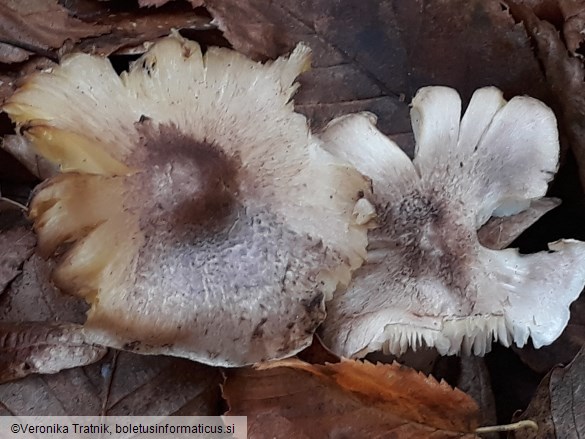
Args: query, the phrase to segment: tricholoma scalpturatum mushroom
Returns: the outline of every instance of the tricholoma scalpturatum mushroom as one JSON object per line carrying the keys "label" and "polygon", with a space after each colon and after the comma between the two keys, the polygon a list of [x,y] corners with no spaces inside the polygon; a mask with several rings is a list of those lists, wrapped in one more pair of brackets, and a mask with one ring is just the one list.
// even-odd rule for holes
{"label": "tricholoma scalpturatum mushroom", "polygon": [[60,260],[53,279],[62,290],[84,297],[92,304],[84,328],[95,343],[147,353],[167,353],[215,365],[234,366],[289,356],[306,347],[325,316],[324,302],[340,283],[348,284],[351,271],[360,265],[365,255],[367,226],[356,223],[354,212],[356,201],[369,191],[369,182],[353,168],[322,149],[318,138],[311,136],[305,117],[294,112],[292,101],[296,76],[308,67],[310,50],[300,44],[290,56],[263,65],[227,49],[211,48],[203,55],[199,46],[176,35],[160,41],[119,77],[107,59],[83,54],[70,55],[59,67],[32,77],[3,108],[44,156],[60,164],[63,173],[41,184],[29,205],[41,253],[47,256],[55,254]]}
{"label": "tricholoma scalpturatum mushroom", "polygon": [[451,88],[431,87],[420,90],[413,102],[412,117],[417,146],[413,162],[375,127],[372,114],[354,114],[335,119],[319,137],[311,134],[304,116],[295,113],[291,99],[297,87],[294,80],[309,65],[309,49],[300,44],[289,57],[264,64],[254,62],[231,50],[211,48],[203,55],[198,44],[173,35],[157,43],[120,76],[104,58],[82,54],[69,56],[55,69],[32,76],[3,108],[39,153],[60,167],[62,173],[44,182],[34,193],[30,207],[41,253],[58,261],[53,279],[61,289],[84,298],[92,305],[85,325],[86,334],[94,343],[146,353],[166,353],[220,366],[236,366],[289,356],[306,347],[329,309],[322,331],[325,343],[344,356],[358,356],[386,346],[393,353],[424,344],[447,354],[463,351],[486,352],[492,340],[523,345],[530,335],[536,347],[554,341],[568,321],[568,307],[585,284],[585,244],[572,240],[550,244],[553,252],[522,256],[515,250],[492,250],[481,245],[477,231],[492,217],[521,214],[544,195],[557,167],[559,146],[554,114],[534,98],[516,97],[506,104],[497,88],[478,89],[461,120],[459,96]]}
{"label": "tricholoma scalpturatum mushroom", "polygon": [[419,90],[412,103],[411,117],[416,143],[414,160],[410,160],[400,148],[375,128],[375,118],[368,114],[353,114],[334,120],[322,136],[329,151],[349,162],[372,180],[379,227],[370,231],[367,263],[356,272],[349,288],[336,294],[328,306],[328,316],[323,329],[324,341],[337,352],[346,356],[361,356],[381,348],[398,355],[410,347],[433,346],[442,354],[470,353],[485,354],[494,339],[508,346],[512,341],[522,347],[530,337],[536,347],[549,344],[559,336],[569,320],[569,304],[579,296],[585,283],[585,243],[572,240],[562,240],[548,245],[551,251],[522,256],[516,249],[496,250],[487,248],[479,242],[477,230],[491,218],[517,214],[531,208],[544,212],[556,203],[535,201],[544,196],[558,166],[559,144],[555,115],[540,101],[526,97],[515,97],[507,103],[498,89],[491,87],[476,90],[462,118],[460,97],[452,88],[429,87]]}

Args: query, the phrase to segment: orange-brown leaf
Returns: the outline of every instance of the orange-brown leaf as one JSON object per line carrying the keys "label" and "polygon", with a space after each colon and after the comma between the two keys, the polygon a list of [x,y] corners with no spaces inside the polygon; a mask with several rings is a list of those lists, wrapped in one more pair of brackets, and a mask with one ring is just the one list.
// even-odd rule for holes
{"label": "orange-brown leaf", "polygon": [[348,360],[344,360],[337,364],[314,365],[295,359],[261,365],[256,370],[246,369],[228,371],[223,390],[230,408],[229,415],[248,415],[248,433],[250,438],[281,437],[312,438],[340,437],[403,438],[434,437],[474,437],[473,430],[477,427],[479,410],[475,402],[462,392],[432,378],[397,364],[377,364]]}

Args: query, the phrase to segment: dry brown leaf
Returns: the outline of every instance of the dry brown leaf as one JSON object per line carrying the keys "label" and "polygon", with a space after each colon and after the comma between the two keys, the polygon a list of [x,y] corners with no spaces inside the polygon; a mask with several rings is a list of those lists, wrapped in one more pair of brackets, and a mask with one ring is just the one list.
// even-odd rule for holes
{"label": "dry brown leaf", "polygon": [[[35,71],[50,67],[53,60],[66,53],[77,51],[109,55],[120,50],[130,53],[141,53],[155,40],[170,33],[171,29],[200,30],[215,29],[210,23],[210,19],[188,5],[179,4],[154,10],[142,9],[126,9],[121,5],[114,5],[110,2],[63,1],[61,6],[56,0],[49,1],[19,2],[11,0],[0,5],[0,16],[5,9],[11,12],[0,19],[0,62],[9,63],[19,63],[12,66],[4,66],[0,75],[0,104],[12,94],[22,78]],[[25,62],[34,53],[39,54]]]}
{"label": "dry brown leaf", "polygon": [[46,321],[72,323],[83,323],[87,306],[82,300],[62,293],[54,286],[50,279],[52,267],[38,255],[34,254],[23,264],[23,273],[13,281],[5,292],[0,298],[0,322],[42,322]]}
{"label": "dry brown leaf", "polygon": [[3,293],[7,285],[20,273],[22,264],[32,253],[36,243],[36,239],[30,228],[22,223],[24,221],[20,212],[0,212],[0,295]]}
{"label": "dry brown leaf", "polygon": [[566,133],[580,170],[581,183],[585,184],[585,70],[581,59],[570,56],[558,32],[553,25],[545,21],[539,20],[532,10],[526,6],[509,2],[511,11],[518,20],[522,20],[528,32],[535,41],[537,49],[537,54],[543,66],[556,106],[560,111],[559,123]]}
{"label": "dry brown leaf", "polygon": [[558,0],[559,7],[565,21],[563,27],[563,32],[567,47],[572,54],[576,54],[583,43],[585,39],[585,35],[583,31],[585,27],[585,3],[581,0]]}
{"label": "dry brown leaf", "polygon": [[525,412],[517,416],[515,420],[531,419],[537,422],[539,426],[539,431],[523,430],[515,433],[514,438],[519,439],[571,438],[579,438],[585,430],[585,387],[584,383],[585,371],[585,347],[583,347],[572,362],[565,367],[556,367],[549,373],[541,383],[534,398]]}
{"label": "dry brown leaf", "polygon": [[194,415],[209,416],[220,414],[221,398],[219,385],[221,378],[219,371],[199,364],[180,359],[157,356],[144,356],[121,352],[116,355],[109,355],[102,361],[89,366],[65,370],[53,375],[35,375],[0,385],[0,415],[39,416],[97,416],[101,415],[130,416]]}
{"label": "dry brown leaf", "polygon": [[415,371],[396,364],[376,364],[347,360],[335,364],[313,365],[294,358],[259,366],[259,370],[250,369],[228,370],[222,393],[229,403],[229,415],[248,415],[248,438],[294,437],[299,438],[358,437],[384,438],[457,437],[476,437],[473,433],[478,421],[478,408],[474,401],[462,392]]}
{"label": "dry brown leaf", "polygon": [[513,242],[521,233],[541,218],[545,214],[556,207],[560,204],[560,200],[553,198],[544,198],[532,202],[530,207],[526,210],[515,215],[507,217],[493,217],[478,230],[478,236],[482,245],[488,248],[495,249],[503,249]]}
{"label": "dry brown leaf", "polygon": [[[495,400],[491,384],[490,376],[484,358],[472,356],[462,356],[460,360],[459,376],[457,380],[457,387],[463,391],[477,402],[480,408],[480,425],[496,425],[497,423]],[[482,435],[483,439],[488,439],[487,437]]]}
{"label": "dry brown leaf", "polygon": [[174,29],[200,30],[215,29],[210,23],[210,19],[188,7],[182,7],[166,8],[158,10],[134,10],[130,12],[120,12],[110,13],[100,18],[100,22],[111,27],[110,33],[92,38],[85,39],[73,48],[77,51],[105,55],[109,55],[121,49],[130,48],[135,49],[131,52],[135,54],[143,53],[149,44],[161,37],[166,36]]}
{"label": "dry brown leaf", "polygon": [[[102,34],[109,31],[109,26],[98,25],[91,23],[86,23],[68,15],[68,11],[55,0],[48,1],[44,0],[23,1],[9,0],[0,4],[0,42],[26,51],[51,57],[51,51],[59,48],[67,41],[78,41],[83,38]],[[18,61],[22,61],[27,58],[26,52],[20,51],[20,56],[15,58],[15,53],[2,50],[0,54],[5,56],[0,58],[0,62],[8,63]]]}
{"label": "dry brown leaf", "polygon": [[17,379],[35,373],[52,374],[64,369],[82,366],[96,362],[104,356],[106,352],[105,348],[86,343],[81,326],[73,324],[52,324],[41,322],[43,323],[0,323],[0,383]]}
{"label": "dry brown leaf", "polygon": [[305,41],[314,51],[313,69],[302,77],[302,86],[295,98],[296,107],[311,119],[314,128],[318,128],[335,116],[345,113],[366,110],[376,113],[379,118],[378,126],[385,133],[409,133],[408,106],[415,91],[423,85],[439,84],[455,87],[467,101],[475,89],[487,85],[496,85],[508,95],[527,94],[547,101],[548,91],[524,30],[495,2],[479,0],[429,1],[387,1],[365,0],[357,2],[350,0],[332,2],[323,0],[313,2],[281,0],[266,2],[262,0],[246,0],[235,2],[223,0],[207,0],[206,4],[225,36],[236,49],[256,58],[272,58],[291,49],[297,41]]}

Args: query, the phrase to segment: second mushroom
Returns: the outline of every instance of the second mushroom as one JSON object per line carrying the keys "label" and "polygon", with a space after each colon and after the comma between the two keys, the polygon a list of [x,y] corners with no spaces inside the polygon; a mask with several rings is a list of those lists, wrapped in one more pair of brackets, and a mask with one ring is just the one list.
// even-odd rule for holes
{"label": "second mushroom", "polygon": [[551,344],[561,333],[569,320],[569,304],[579,296],[585,283],[585,243],[572,240],[563,240],[549,244],[550,251],[522,256],[516,249],[496,250],[487,248],[480,243],[477,230],[492,217],[520,214],[532,205],[545,211],[556,202],[537,202],[544,194],[558,167],[559,145],[556,120],[552,111],[538,100],[518,96],[507,102],[496,87],[476,90],[462,118],[460,97],[452,88],[428,87],[420,90],[413,100],[411,115],[416,144],[414,160],[410,160],[399,147],[376,129],[374,117],[369,114],[346,115],[332,122],[322,137],[329,151],[352,164],[373,181],[374,198],[378,209],[378,228],[370,231],[367,263],[356,272],[351,285],[332,299],[322,332],[325,342],[337,353],[348,357],[361,356],[381,348],[398,355],[410,347],[433,346],[442,354],[470,353],[483,354],[489,350],[492,340],[523,346],[530,336],[535,347]]}

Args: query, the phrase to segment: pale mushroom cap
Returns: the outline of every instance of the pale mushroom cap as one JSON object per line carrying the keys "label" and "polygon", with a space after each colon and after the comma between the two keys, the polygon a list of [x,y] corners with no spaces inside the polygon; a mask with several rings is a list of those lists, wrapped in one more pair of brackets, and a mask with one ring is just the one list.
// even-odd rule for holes
{"label": "pale mushroom cap", "polygon": [[[336,294],[328,308],[328,315],[322,331],[326,344],[341,356],[359,356],[383,348],[395,354],[423,345],[436,347],[441,354],[470,353],[485,354],[494,339],[508,346],[512,341],[522,347],[530,336],[536,347],[549,344],[559,336],[568,321],[570,303],[577,298],[585,283],[585,243],[566,239],[550,245],[551,251],[522,256],[514,249],[496,251],[480,245],[477,230],[493,216],[509,215],[521,212],[533,203],[534,209],[543,210],[534,201],[544,196],[557,167],[559,148],[556,120],[551,110],[539,101],[526,97],[516,97],[507,103],[495,87],[476,90],[462,119],[460,98],[454,90],[442,87],[428,87],[419,91],[413,101],[412,120],[417,145],[413,162],[395,144],[377,130],[371,115],[349,115],[333,121],[321,136],[329,151],[352,164],[372,180],[379,227],[370,231],[367,261],[355,274],[349,288]],[[530,224],[529,218],[519,218],[519,223]]]}
{"label": "pale mushroom cap", "polygon": [[310,51],[300,44],[289,57],[261,65],[227,49],[210,48],[203,56],[198,45],[175,35],[156,44],[119,77],[106,59],[80,54],[71,56],[51,72],[34,76],[4,107],[44,156],[59,164],[66,173],[46,181],[37,192],[30,206],[42,253],[49,255],[68,242],[74,242],[54,274],[59,287],[86,298],[92,305],[84,328],[95,343],[147,353],[168,353],[215,365],[236,366],[292,355],[310,343],[314,331],[324,318],[324,298],[330,297],[339,283],[348,284],[351,270],[359,266],[365,255],[367,225],[357,223],[353,214],[357,200],[369,191],[369,182],[356,171],[321,148],[319,139],[312,137],[304,117],[294,112],[291,97],[296,89],[295,78],[308,66]]}

